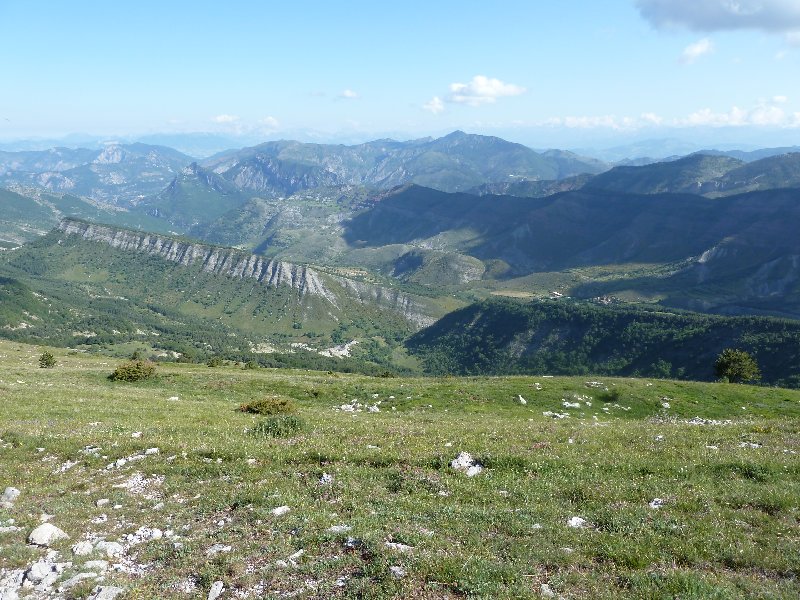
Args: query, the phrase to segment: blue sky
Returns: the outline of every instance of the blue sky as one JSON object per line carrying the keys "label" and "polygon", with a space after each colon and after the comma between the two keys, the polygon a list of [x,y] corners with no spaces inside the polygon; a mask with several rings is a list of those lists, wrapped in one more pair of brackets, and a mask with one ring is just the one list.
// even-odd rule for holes
{"label": "blue sky", "polygon": [[0,94],[0,139],[61,135],[78,132],[112,136],[167,132],[209,131],[272,138],[285,137],[354,140],[386,135],[401,138],[440,134],[455,129],[500,135],[534,145],[569,146],[642,138],[702,136],[769,144],[800,139],[800,0],[655,0],[473,1],[379,2],[343,1],[245,2],[123,1],[119,2],[0,0],[0,54],[3,58]]}

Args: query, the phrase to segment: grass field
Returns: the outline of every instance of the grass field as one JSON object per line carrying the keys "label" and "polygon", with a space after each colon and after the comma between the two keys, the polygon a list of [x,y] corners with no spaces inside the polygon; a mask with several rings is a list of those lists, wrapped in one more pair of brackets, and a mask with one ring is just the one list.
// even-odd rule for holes
{"label": "grass field", "polygon": [[[43,515],[71,537],[54,543],[50,563],[66,563],[51,589],[29,597],[86,598],[98,583],[125,588],[123,598],[205,598],[215,582],[223,582],[222,598],[337,597],[376,598],[798,598],[800,588],[800,392],[773,388],[654,380],[527,377],[410,379],[382,378],[316,372],[161,364],[155,379],[135,384],[107,380],[117,362],[55,349],[56,368],[39,369],[40,348],[0,340],[0,491],[11,485],[22,492],[11,508],[0,508],[0,589],[48,552],[25,541]],[[305,427],[282,438],[248,433],[267,418],[238,411],[240,404],[275,394],[293,399]],[[483,470],[472,478],[449,465],[462,450],[476,458]],[[100,574],[102,581],[88,577],[58,594],[57,587],[80,572]],[[98,540],[121,543],[121,554],[109,558],[95,545]],[[89,540],[93,554],[73,556],[73,545]]]}

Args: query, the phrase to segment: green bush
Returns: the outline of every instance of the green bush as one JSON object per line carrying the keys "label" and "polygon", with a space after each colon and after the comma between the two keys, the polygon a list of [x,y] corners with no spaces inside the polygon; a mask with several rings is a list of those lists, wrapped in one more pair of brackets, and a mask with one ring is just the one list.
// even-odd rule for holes
{"label": "green bush", "polygon": [[156,365],[149,361],[136,360],[138,361],[129,361],[117,367],[108,378],[113,381],[122,381],[131,382],[149,379],[155,375]]}
{"label": "green bush", "polygon": [[259,364],[258,362],[251,360],[245,363],[243,367],[244,369],[249,370],[254,369],[258,369],[260,365]]}
{"label": "green bush", "polygon": [[615,388],[599,395],[598,399],[603,402],[610,402],[617,403],[622,399],[622,394],[620,390]]}
{"label": "green bush", "polygon": [[42,353],[39,359],[40,368],[52,368],[56,366],[56,360],[53,354],[48,351]]}
{"label": "green bush", "polygon": [[727,348],[717,358],[714,366],[716,375],[721,381],[735,383],[740,383],[753,380],[759,380],[761,376],[760,370],[754,358],[748,353],[742,350]]}
{"label": "green bush", "polygon": [[218,367],[223,365],[223,361],[220,357],[216,356],[214,356],[209,359],[206,363],[208,367]]}
{"label": "green bush", "polygon": [[279,438],[288,437],[304,428],[306,423],[300,418],[293,415],[280,415],[270,417],[258,423],[250,430],[250,434],[259,437],[266,437]]}
{"label": "green bush", "polygon": [[263,398],[242,404],[240,410],[247,413],[266,415],[273,415],[290,414],[295,413],[297,409],[292,399],[282,396],[274,395],[270,395]]}

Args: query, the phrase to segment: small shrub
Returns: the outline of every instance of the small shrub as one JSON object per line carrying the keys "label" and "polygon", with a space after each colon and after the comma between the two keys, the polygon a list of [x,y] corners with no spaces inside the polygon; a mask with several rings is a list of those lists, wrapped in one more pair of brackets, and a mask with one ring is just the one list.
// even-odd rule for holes
{"label": "small shrub", "polygon": [[223,361],[220,357],[214,356],[209,359],[206,363],[208,367],[219,367],[223,365]]}
{"label": "small shrub", "polygon": [[135,361],[143,360],[144,358],[143,354],[142,354],[141,350],[138,349],[134,351],[130,357],[130,360]]}
{"label": "small shrub", "polygon": [[617,403],[622,399],[622,394],[620,390],[615,388],[598,396],[602,402],[613,403]]}
{"label": "small shrub", "polygon": [[243,368],[247,370],[258,369],[260,365],[257,361],[249,360],[251,361],[247,361],[244,365]]}
{"label": "small shrub", "polygon": [[270,415],[291,414],[296,412],[297,408],[291,398],[275,395],[272,395],[240,405],[240,411],[253,414]]}
{"label": "small shrub", "polygon": [[379,377],[384,378],[396,378],[396,374],[393,372],[388,370],[381,373],[380,373]]}
{"label": "small shrub", "polygon": [[137,361],[130,361],[118,366],[115,370],[109,377],[110,380],[115,381],[133,382],[148,379],[155,375],[156,367],[152,362],[139,360]]}
{"label": "small shrub", "polygon": [[304,428],[305,424],[302,419],[294,415],[276,415],[268,418],[258,423],[250,430],[250,434],[259,437],[266,437],[279,438],[288,437]]}
{"label": "small shrub", "polygon": [[40,368],[52,368],[56,366],[56,360],[53,354],[48,351],[42,353],[39,359],[39,364]]}

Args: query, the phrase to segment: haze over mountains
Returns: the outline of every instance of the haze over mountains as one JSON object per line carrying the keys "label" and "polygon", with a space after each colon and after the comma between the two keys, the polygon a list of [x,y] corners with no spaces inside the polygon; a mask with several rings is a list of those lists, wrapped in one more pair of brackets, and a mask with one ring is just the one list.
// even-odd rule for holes
{"label": "haze over mountains", "polygon": [[[208,319],[215,313],[234,336],[257,332],[247,343],[277,346],[299,343],[317,350],[373,332],[372,355],[390,356],[406,332],[432,322],[447,312],[496,295],[527,299],[570,296],[607,304],[634,303],[731,315],[768,315],[800,319],[800,153],[775,151],[698,153],[644,165],[615,165],[557,150],[538,152],[503,139],[455,132],[444,137],[403,142],[381,140],[350,146],[278,141],[230,151],[199,161],[167,147],[138,144],[110,144],[100,150],[68,149],[0,153],[0,199],[5,209],[0,220],[0,239],[4,248],[35,242],[7,255],[0,271],[33,293],[59,294],[75,303],[83,288],[94,296],[137,298],[136,310],[152,330],[166,299],[181,304],[181,290],[157,274],[191,267],[167,256],[115,242],[133,235],[128,229],[156,233],[146,244],[179,248],[235,247],[252,264],[293,264],[309,270],[329,294],[325,305],[281,293],[262,297],[271,325],[245,326],[258,317],[242,283],[224,284],[239,267],[200,270],[220,294],[213,303],[189,302],[182,318]],[[89,238],[77,245],[62,236],[75,223],[34,243],[66,217],[116,226],[105,230],[112,253]],[[151,266],[156,281],[146,296],[112,272],[132,273],[154,259],[172,261],[173,265]],[[76,323],[75,331],[92,330]]]}

